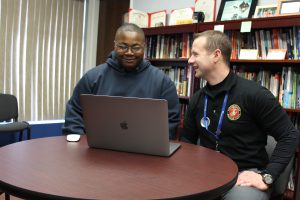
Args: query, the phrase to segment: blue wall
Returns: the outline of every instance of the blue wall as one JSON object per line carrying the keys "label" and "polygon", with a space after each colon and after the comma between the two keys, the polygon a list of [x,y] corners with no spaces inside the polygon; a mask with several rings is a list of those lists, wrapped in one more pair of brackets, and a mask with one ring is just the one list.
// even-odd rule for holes
{"label": "blue wall", "polygon": [[[56,136],[60,136],[62,135],[62,131],[61,129],[64,122],[62,121],[60,122],[54,122],[48,123],[50,122],[45,123],[41,122],[42,123],[30,123],[31,125],[31,139],[46,137]],[[19,133],[13,133],[15,134],[7,133],[1,133],[0,136],[0,146],[1,146],[13,143],[18,141],[19,135]],[[24,141],[27,137],[27,133],[28,132],[24,131],[23,135],[23,139]]]}

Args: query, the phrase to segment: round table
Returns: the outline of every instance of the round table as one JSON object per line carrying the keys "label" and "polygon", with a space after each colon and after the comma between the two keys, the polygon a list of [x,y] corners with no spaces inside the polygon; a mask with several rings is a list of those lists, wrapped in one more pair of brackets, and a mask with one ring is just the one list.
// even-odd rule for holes
{"label": "round table", "polygon": [[195,145],[184,143],[171,157],[164,157],[100,149],[89,148],[84,135],[79,142],[67,142],[64,136],[60,136],[23,141],[0,148],[0,189],[15,196],[26,199],[103,199],[107,200],[146,199],[212,199],[229,190],[235,184],[238,172],[238,168],[232,160],[222,154],[206,148]]}

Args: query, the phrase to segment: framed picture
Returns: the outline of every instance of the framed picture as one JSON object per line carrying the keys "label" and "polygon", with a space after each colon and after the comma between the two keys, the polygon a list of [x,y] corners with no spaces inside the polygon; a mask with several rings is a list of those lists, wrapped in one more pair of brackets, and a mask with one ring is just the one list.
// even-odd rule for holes
{"label": "framed picture", "polygon": [[204,14],[204,22],[211,22],[215,21],[216,0],[195,0],[195,12],[203,12]]}
{"label": "framed picture", "polygon": [[278,4],[277,15],[288,15],[299,14],[300,12],[300,0],[278,0]]}
{"label": "framed picture", "polygon": [[254,14],[254,18],[267,17],[271,17],[276,15],[277,9],[277,4],[273,4],[273,5],[256,6],[255,12]]}
{"label": "framed picture", "polygon": [[256,5],[257,5],[257,0],[222,0],[220,6],[217,18],[217,21],[236,20],[239,19],[251,18],[254,13]]}

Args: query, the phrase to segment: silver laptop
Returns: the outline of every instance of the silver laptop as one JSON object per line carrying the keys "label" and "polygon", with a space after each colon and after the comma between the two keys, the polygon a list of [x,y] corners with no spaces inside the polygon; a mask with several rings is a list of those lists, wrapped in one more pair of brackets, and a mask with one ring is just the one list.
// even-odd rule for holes
{"label": "silver laptop", "polygon": [[85,95],[80,95],[80,101],[82,108],[84,123],[88,145],[94,148],[100,148],[139,153],[163,156],[169,156],[179,148],[180,143],[175,143],[169,142],[168,111],[168,104],[166,100],[158,99],[127,97],[108,96],[84,94]]}

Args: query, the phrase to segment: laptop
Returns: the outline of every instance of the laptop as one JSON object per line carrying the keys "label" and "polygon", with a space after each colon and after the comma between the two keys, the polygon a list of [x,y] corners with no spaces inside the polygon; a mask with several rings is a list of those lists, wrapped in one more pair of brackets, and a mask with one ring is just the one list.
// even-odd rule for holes
{"label": "laptop", "polygon": [[180,143],[174,143],[169,141],[168,110],[168,103],[166,100],[145,98],[127,97],[82,94],[80,97],[80,101],[82,108],[84,124],[89,147],[139,153],[162,156],[170,156],[180,147]]}

